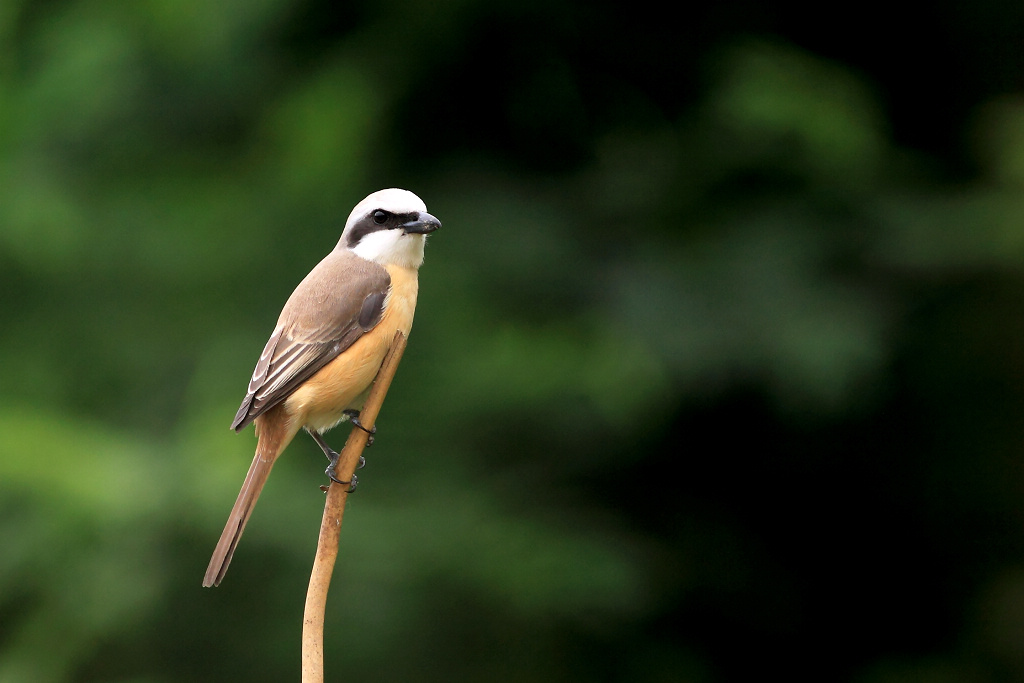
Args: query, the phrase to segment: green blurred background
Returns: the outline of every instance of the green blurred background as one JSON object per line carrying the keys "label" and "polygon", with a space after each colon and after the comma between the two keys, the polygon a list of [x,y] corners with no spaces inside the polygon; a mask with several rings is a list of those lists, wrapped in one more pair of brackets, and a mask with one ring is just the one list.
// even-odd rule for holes
{"label": "green blurred background", "polygon": [[347,517],[327,615],[327,678],[351,681],[745,681],[762,679],[869,682],[1024,681],[1024,4],[939,2],[910,11],[880,1],[823,6],[731,0],[673,12],[661,2],[210,0],[2,0],[0,17],[0,682],[296,680],[303,601],[322,508],[323,456],[310,439],[298,438],[278,464],[221,588],[200,589],[204,569],[252,455],[255,437],[227,429],[259,353],[290,290],[336,242],[350,208],[370,191],[394,185],[416,191],[445,225],[428,243],[416,324]]}

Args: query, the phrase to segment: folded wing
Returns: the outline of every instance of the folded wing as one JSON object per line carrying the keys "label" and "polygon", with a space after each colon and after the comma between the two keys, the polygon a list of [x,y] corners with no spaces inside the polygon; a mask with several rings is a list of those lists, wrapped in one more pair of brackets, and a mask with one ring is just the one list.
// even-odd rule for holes
{"label": "folded wing", "polygon": [[383,267],[340,248],[321,261],[299,285],[286,303],[277,324],[258,361],[246,395],[231,425],[238,432],[260,415],[284,400],[308,379],[343,352],[380,321],[385,308],[390,287],[390,277]]}

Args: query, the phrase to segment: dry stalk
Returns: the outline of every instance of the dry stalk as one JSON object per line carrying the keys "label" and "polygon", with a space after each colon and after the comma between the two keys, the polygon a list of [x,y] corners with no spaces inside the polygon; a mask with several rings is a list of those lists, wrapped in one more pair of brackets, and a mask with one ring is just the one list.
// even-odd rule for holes
{"label": "dry stalk", "polygon": [[[302,683],[323,683],[323,633],[326,599],[337,555],[341,525],[349,487],[332,482],[328,490],[316,553],[305,603],[302,642]],[[406,337],[400,330],[396,335],[388,353],[383,361],[365,404],[360,412],[360,421],[365,425],[374,425],[384,399],[406,346]],[[340,454],[336,470],[337,478],[343,481],[351,480],[368,439],[367,432],[353,427]]]}

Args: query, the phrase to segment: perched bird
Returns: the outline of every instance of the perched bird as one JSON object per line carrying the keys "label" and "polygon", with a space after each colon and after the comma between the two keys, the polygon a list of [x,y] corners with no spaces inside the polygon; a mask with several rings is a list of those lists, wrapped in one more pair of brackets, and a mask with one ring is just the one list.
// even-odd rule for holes
{"label": "perched bird", "polygon": [[258,440],[255,456],[206,571],[203,586],[216,586],[222,581],[243,530],[276,459],[301,429],[306,429],[331,461],[327,473],[336,481],[334,470],[338,454],[327,446],[321,434],[348,418],[365,430],[356,418],[397,331],[409,335],[418,294],[418,270],[423,261],[426,236],[442,226],[414,193],[399,189],[385,189],[370,195],[354,206],[337,246],[302,281],[288,299],[255,368],[247,393],[230,427],[237,431],[254,422]]}

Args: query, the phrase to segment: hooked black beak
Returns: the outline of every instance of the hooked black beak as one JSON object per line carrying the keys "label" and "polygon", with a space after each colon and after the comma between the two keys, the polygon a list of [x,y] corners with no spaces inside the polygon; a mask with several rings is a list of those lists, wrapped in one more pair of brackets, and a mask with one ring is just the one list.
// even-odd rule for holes
{"label": "hooked black beak", "polygon": [[441,224],[439,220],[428,213],[422,212],[418,212],[415,220],[404,223],[401,227],[406,234],[428,234],[440,228]]}

